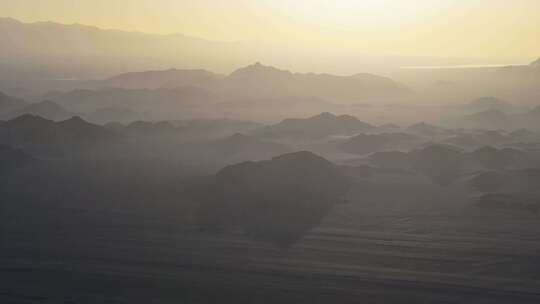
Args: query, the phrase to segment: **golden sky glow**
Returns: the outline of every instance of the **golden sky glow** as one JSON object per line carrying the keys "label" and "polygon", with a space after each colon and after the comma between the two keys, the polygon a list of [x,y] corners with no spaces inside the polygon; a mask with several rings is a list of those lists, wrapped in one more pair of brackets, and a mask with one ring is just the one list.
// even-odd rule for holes
{"label": "golden sky glow", "polygon": [[540,0],[306,0],[78,0],[0,0],[0,16],[18,18],[27,22],[48,20],[64,23],[81,23],[100,27],[156,33],[179,33],[214,40],[237,41],[259,41],[294,47],[357,51],[363,54],[382,55],[465,57],[526,62],[540,56]]}

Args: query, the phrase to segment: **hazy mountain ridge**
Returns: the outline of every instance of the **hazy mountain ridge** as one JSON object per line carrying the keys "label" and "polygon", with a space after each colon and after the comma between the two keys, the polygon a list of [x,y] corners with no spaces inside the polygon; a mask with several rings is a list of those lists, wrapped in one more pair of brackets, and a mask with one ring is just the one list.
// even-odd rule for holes
{"label": "hazy mountain ridge", "polygon": [[383,133],[381,134],[359,134],[347,140],[340,144],[341,149],[347,152],[361,155],[375,152],[379,152],[393,150],[408,150],[418,146],[427,140],[417,136],[405,133]]}
{"label": "hazy mountain ridge", "polygon": [[168,65],[194,67],[206,66],[212,63],[218,66],[229,66],[236,59],[220,57],[215,50],[232,50],[227,54],[234,58],[233,53],[238,53],[238,45],[231,43],[212,42],[202,39],[189,37],[178,34],[164,35],[156,35],[116,30],[106,30],[91,26],[74,24],[67,25],[51,22],[24,23],[10,18],[0,18],[0,32],[5,42],[0,47],[0,51],[6,55],[0,63],[11,67],[14,63],[22,65],[31,71],[34,66],[42,66],[42,71],[57,76],[64,74],[68,77],[77,77],[84,78],[99,77],[125,71],[127,66],[143,68],[148,67],[164,66],[167,61]]}
{"label": "hazy mountain ridge", "polygon": [[69,119],[57,122],[33,115],[29,114],[25,114],[16,118],[7,121],[0,125],[3,142],[24,145],[28,144],[35,145],[42,145],[71,144],[99,142],[104,143],[118,138],[116,134],[98,125],[91,124],[76,116]]}
{"label": "hazy mountain ridge", "polygon": [[540,106],[537,106],[531,109],[521,108],[517,108],[507,104],[501,104],[498,106],[494,104],[488,107],[483,107],[487,110],[481,110],[475,113],[458,116],[450,117],[442,121],[442,124],[453,127],[458,127],[494,130],[516,130],[523,129],[540,130],[538,120],[540,117]]}
{"label": "hazy mountain ridge", "polygon": [[406,87],[388,78],[365,73],[348,76],[339,76],[328,74],[302,73],[295,73],[270,66],[265,66],[258,62],[251,65],[240,68],[225,76],[202,70],[178,70],[174,69],[159,71],[133,72],[119,75],[101,82],[106,86],[137,89],[152,88],[170,88],[186,86],[196,86],[210,90],[221,95],[224,99],[248,97],[253,98],[315,97],[334,102],[351,102],[363,98],[376,96],[385,97],[395,97],[401,94],[410,94]]}
{"label": "hazy mountain ridge", "polygon": [[170,70],[135,72],[130,72],[114,76],[110,78],[97,82],[103,86],[114,87],[128,89],[148,89],[171,88],[190,86],[205,88],[211,88],[215,87],[217,82],[224,77],[209,71],[203,70],[190,70],[168,69]]}
{"label": "hazy mountain ridge", "polygon": [[338,76],[327,74],[303,73],[293,73],[289,71],[277,69],[273,67],[263,65],[259,63],[238,70],[232,73],[226,80],[230,86],[244,89],[253,94],[262,94],[266,96],[271,96],[277,94],[296,96],[318,97],[332,102],[349,103],[371,97],[403,97],[410,93],[406,87],[395,82],[391,79],[369,74],[357,74],[350,76]]}
{"label": "hazy mountain ridge", "polygon": [[[315,112],[328,111],[346,106],[341,104],[354,103],[362,100],[403,98],[412,94],[407,88],[387,78],[368,74],[358,74],[350,76],[338,76],[326,74],[311,74],[294,73],[258,63],[239,69],[227,76],[223,76],[202,70],[171,70],[127,73],[107,80],[94,82],[85,89],[78,89],[66,92],[51,92],[41,97],[57,102],[71,111],[76,112],[96,111],[102,108],[122,108],[141,114],[147,113],[147,120],[167,120],[174,119],[174,115],[191,116],[207,116],[211,113],[220,112],[224,113],[231,112],[238,118],[248,117],[252,113],[274,119],[283,117],[285,113],[296,113],[308,108]],[[104,121],[94,116],[93,121]]]}
{"label": "hazy mountain ridge", "polygon": [[321,138],[332,135],[352,135],[356,133],[368,131],[375,129],[375,127],[367,123],[360,121],[356,117],[348,115],[342,115],[338,116],[327,112],[325,112],[314,116],[306,118],[286,119],[277,124],[264,127],[253,131],[253,134],[267,137],[300,138]]}
{"label": "hazy mountain ridge", "polygon": [[[0,17],[0,274],[0,304],[77,303],[308,304],[413,304],[540,304],[540,77],[540,0],[504,1],[302,0],[0,0],[0,15],[16,16],[31,22]],[[100,25],[32,22],[39,19]],[[109,29],[105,27],[142,30],[147,32]]]}
{"label": "hazy mountain ridge", "polygon": [[190,86],[185,87],[148,89],[129,89],[115,88],[96,90],[81,89],[63,93],[58,93],[48,97],[69,109],[77,111],[94,111],[101,108],[114,107],[124,108],[138,112],[157,112],[180,111],[186,107],[192,106],[196,106],[214,101],[216,97],[210,92],[201,88]]}
{"label": "hazy mountain ridge", "polygon": [[41,102],[30,104],[18,110],[4,114],[2,117],[6,119],[11,119],[25,114],[29,114],[39,116],[48,119],[56,121],[65,120],[76,115],[68,111],[58,104],[51,101],[46,100]]}

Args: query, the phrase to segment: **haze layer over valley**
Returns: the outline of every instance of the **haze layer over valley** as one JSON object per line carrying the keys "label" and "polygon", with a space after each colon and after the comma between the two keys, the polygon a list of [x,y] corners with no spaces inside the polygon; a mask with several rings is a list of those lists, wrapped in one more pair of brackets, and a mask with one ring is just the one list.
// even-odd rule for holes
{"label": "haze layer over valley", "polygon": [[[154,1],[147,7],[146,1],[79,1],[76,8],[55,0],[0,3],[0,9],[18,19],[0,17],[0,265],[4,279],[0,287],[0,303],[502,303],[540,303],[540,216],[540,59],[535,40],[523,48],[536,31],[530,14],[539,4],[525,0],[517,7],[498,1],[465,2],[450,0],[436,2],[384,0],[378,1],[226,1]],[[493,29],[481,26],[494,15],[502,17],[491,23],[501,41],[492,41]],[[38,22],[45,4],[53,22]],[[459,38],[449,25],[462,20]],[[93,19],[99,27],[82,25]],[[188,34],[169,34],[168,29]]]}

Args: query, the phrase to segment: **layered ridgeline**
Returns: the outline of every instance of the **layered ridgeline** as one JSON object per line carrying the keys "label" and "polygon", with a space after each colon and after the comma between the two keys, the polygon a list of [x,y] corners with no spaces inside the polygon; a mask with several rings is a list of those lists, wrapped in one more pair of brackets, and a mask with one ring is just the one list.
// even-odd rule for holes
{"label": "layered ridgeline", "polygon": [[237,69],[228,75],[217,74],[206,70],[196,69],[174,69],[124,73],[99,81],[94,82],[92,86],[106,88],[111,87],[127,89],[153,89],[166,88],[197,87],[207,89],[226,97],[257,97],[261,98],[286,97],[315,97],[331,101],[349,101],[363,97],[378,96],[395,96],[408,93],[407,89],[404,85],[397,83],[391,79],[367,73],[342,76],[327,74],[305,73],[296,73],[286,70],[264,65],[258,62],[251,65]]}
{"label": "layered ridgeline", "polygon": [[9,119],[15,118],[22,115],[27,114],[38,116],[55,121],[66,120],[76,115],[68,111],[64,108],[58,104],[54,102],[46,100],[41,102],[30,104],[18,109],[13,111],[9,111],[5,113],[0,113],[0,118]]}
{"label": "layered ridgeline", "polygon": [[102,126],[89,123],[78,117],[74,117],[61,121],[57,122],[33,115],[29,114],[25,114],[16,118],[0,123],[0,141],[7,144],[20,146],[49,145],[64,145],[88,143],[105,143],[118,138],[116,134]]}
{"label": "layered ridgeline", "polygon": [[131,69],[141,70],[154,67],[166,68],[172,66],[198,67],[209,66],[220,70],[229,68],[241,62],[242,45],[237,43],[226,43],[209,41],[179,34],[163,35],[157,35],[115,30],[106,30],[91,26],[77,24],[67,25],[51,22],[23,23],[17,20],[9,18],[0,18],[0,32],[3,42],[0,46],[0,51],[3,55],[0,60],[0,64],[11,67],[18,67],[21,73],[38,73],[38,76],[59,78],[66,77],[87,78],[102,77]]}
{"label": "layered ridgeline", "polygon": [[326,74],[296,73],[256,63],[225,75],[216,74],[205,70],[173,69],[158,71],[132,72],[97,81],[71,82],[72,89],[52,91],[40,96],[40,100],[50,100],[65,108],[69,112],[80,113],[94,122],[104,123],[115,121],[127,122],[131,119],[162,120],[184,119],[192,117],[229,117],[237,119],[254,119],[262,121],[276,120],[290,115],[303,116],[328,111],[342,111],[351,104],[380,101],[388,102],[410,97],[412,93],[404,86],[388,78],[367,74],[358,74],[347,76],[341,76]]}
{"label": "layered ridgeline", "polygon": [[460,114],[450,113],[447,118],[441,122],[448,127],[457,128],[500,130],[500,129],[513,130],[524,128],[535,130],[539,130],[538,118],[540,117],[540,106],[535,104],[531,107],[520,106],[494,97],[483,97],[475,100],[459,108]]}
{"label": "layered ridgeline", "polygon": [[287,97],[315,97],[332,102],[345,103],[351,103],[366,98],[396,97],[409,93],[405,86],[399,84],[390,79],[370,74],[357,74],[349,76],[339,76],[327,74],[296,73],[257,63],[237,70],[224,79],[223,86],[227,93],[239,96],[263,96],[270,97],[274,96]]}
{"label": "layered ridgeline", "polygon": [[322,138],[333,135],[352,135],[363,132],[373,131],[376,127],[364,122],[353,116],[347,115],[337,115],[327,112],[326,112],[307,118],[288,118],[276,124],[259,128],[252,133],[262,137],[278,138],[301,139],[313,139]]}
{"label": "layered ridgeline", "polygon": [[389,63],[388,56],[373,57],[359,56],[357,52],[334,53],[330,58],[326,53],[323,61],[320,51],[282,47],[269,43],[212,41],[180,34],[163,35],[103,29],[79,24],[62,24],[51,22],[24,23],[10,18],[0,18],[0,37],[2,37],[0,65],[12,69],[14,73],[3,79],[16,86],[20,79],[35,78],[60,79],[98,79],[125,72],[180,67],[191,69],[207,68],[214,71],[228,72],[249,62],[261,60],[280,65],[295,63],[296,67],[303,70],[334,71],[341,73],[350,73],[367,69],[381,69],[375,65],[389,66],[399,66],[401,61],[431,61],[431,58],[419,58],[395,57]]}
{"label": "layered ridgeline", "polygon": [[406,87],[388,78],[367,74],[359,74],[348,76],[339,76],[327,74],[296,73],[256,63],[239,69],[226,76],[203,70],[182,70],[174,69],[159,71],[133,72],[119,75],[108,79],[81,84],[87,90],[75,90],[65,93],[53,92],[43,97],[64,103],[89,103],[102,105],[105,103],[119,105],[128,101],[137,102],[145,100],[164,101],[185,101],[190,100],[194,102],[209,101],[214,102],[250,100],[273,100],[284,99],[288,100],[313,98],[333,103],[349,103],[358,102],[366,98],[394,98],[407,96],[411,93]]}

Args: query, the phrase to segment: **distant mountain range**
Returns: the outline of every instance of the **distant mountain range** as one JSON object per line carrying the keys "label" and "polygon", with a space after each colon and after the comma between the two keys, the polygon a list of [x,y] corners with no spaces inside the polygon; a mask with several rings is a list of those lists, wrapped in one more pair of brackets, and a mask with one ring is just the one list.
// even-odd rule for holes
{"label": "distant mountain range", "polygon": [[209,41],[177,34],[167,35],[157,35],[115,30],[106,30],[91,26],[77,24],[67,25],[51,22],[24,23],[10,18],[0,18],[0,37],[2,37],[0,66],[17,67],[20,73],[33,73],[35,77],[66,78],[98,78],[133,69],[165,68],[169,66],[198,67],[212,66],[214,68],[225,69],[241,63],[242,45],[237,43],[226,43]]}
{"label": "distant mountain range", "polygon": [[0,47],[0,67],[10,71],[9,77],[0,77],[0,87],[18,87],[22,80],[35,79],[62,80],[87,79],[100,79],[135,70],[152,70],[179,67],[189,69],[205,68],[221,72],[227,72],[246,63],[260,60],[283,66],[295,61],[295,67],[304,70],[314,70],[309,67],[316,67],[318,71],[337,71],[341,74],[368,69],[372,71],[375,66],[396,67],[410,65],[420,65],[424,63],[461,62],[461,59],[421,57],[383,56],[360,56],[356,51],[336,52],[330,57],[326,56],[322,60],[320,51],[283,47],[259,42],[226,42],[212,41],[180,34],[161,35],[105,29],[79,24],[63,24],[52,22],[42,22],[26,23],[10,18],[0,18],[0,36],[2,40]]}
{"label": "distant mountain range", "polygon": [[[294,73],[258,63],[241,68],[226,76],[200,69],[206,67],[219,71],[228,70],[259,58],[254,52],[252,56],[245,55],[251,52],[245,44],[213,42],[181,35],[155,35],[114,30],[105,30],[90,26],[78,25],[66,25],[50,22],[25,23],[9,18],[0,18],[0,36],[3,40],[0,46],[0,70],[10,73],[0,73],[0,88],[18,89],[16,91],[28,90],[27,94],[36,91],[87,89],[93,90],[100,89],[176,89],[180,87],[195,87],[207,90],[219,96],[221,101],[249,98],[257,99],[296,98],[317,98],[336,103],[346,103],[359,102],[366,98],[377,99],[392,99],[407,96],[411,93],[405,86],[387,78],[369,74],[356,74],[349,76],[339,76],[327,74]],[[184,69],[173,69],[169,67],[184,67]],[[127,72],[137,70],[144,72]]]}
{"label": "distant mountain range", "polygon": [[[225,76],[202,70],[170,70],[127,73],[100,81],[85,82],[80,88],[64,92],[50,92],[42,96],[41,99],[51,100],[66,108],[69,112],[80,113],[87,113],[109,108],[122,109],[143,115],[146,120],[168,120],[192,116],[214,115],[218,113],[234,113],[235,117],[247,116],[255,112],[275,118],[285,113],[305,112],[310,109],[315,112],[331,111],[343,104],[348,104],[366,101],[389,100],[404,98],[412,94],[406,87],[387,78],[368,74],[359,74],[348,76],[338,76],[326,74],[300,74],[256,63],[235,71],[229,75]],[[110,121],[115,116],[109,111],[107,119],[99,117],[98,113],[92,117],[92,121]],[[118,121],[127,118],[123,115]]]}
{"label": "distant mountain range", "polygon": [[105,80],[94,82],[90,87],[103,89],[110,88],[137,89],[172,89],[186,87],[195,87],[207,89],[223,99],[262,98],[270,99],[274,98],[307,97],[319,98],[331,102],[337,102],[352,103],[365,98],[402,97],[411,93],[406,87],[390,79],[370,74],[357,74],[349,76],[339,76],[327,74],[297,73],[264,65],[257,63],[238,69],[226,76],[203,70],[182,70],[174,69],[159,71],[133,72],[119,75]]}
{"label": "distant mountain range", "polygon": [[410,94],[409,90],[403,85],[399,84],[388,78],[367,74],[359,74],[348,76],[338,76],[327,74],[316,74],[312,73],[302,74],[279,69],[259,63],[236,70],[223,80],[222,87],[226,95],[250,97],[256,96],[269,98],[276,97],[313,97],[336,103],[353,103],[369,98],[390,98],[403,97]]}

